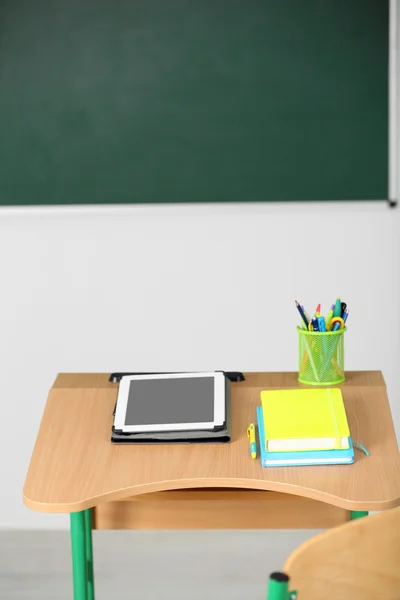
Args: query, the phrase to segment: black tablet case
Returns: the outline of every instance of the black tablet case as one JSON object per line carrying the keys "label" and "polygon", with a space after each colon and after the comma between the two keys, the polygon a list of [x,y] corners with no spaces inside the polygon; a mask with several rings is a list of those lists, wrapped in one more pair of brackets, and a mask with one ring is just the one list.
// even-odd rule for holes
{"label": "black tablet case", "polygon": [[[228,443],[231,439],[230,396],[231,380],[236,381],[243,381],[245,377],[240,373],[224,373],[225,379],[225,421],[223,425],[209,430],[187,431],[171,431],[155,432],[125,433],[112,427],[111,443],[116,444],[166,444],[179,443],[183,444],[192,443]],[[133,373],[119,373],[110,375],[110,381],[119,381],[125,375],[133,375]]]}

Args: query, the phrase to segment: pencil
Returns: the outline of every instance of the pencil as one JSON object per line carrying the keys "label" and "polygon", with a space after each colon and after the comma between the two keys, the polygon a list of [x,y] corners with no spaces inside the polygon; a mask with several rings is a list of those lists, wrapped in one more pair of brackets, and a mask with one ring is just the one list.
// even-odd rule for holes
{"label": "pencil", "polygon": [[305,324],[307,329],[308,329],[308,322],[304,312],[300,304],[299,304],[296,299],[295,303],[298,310]]}

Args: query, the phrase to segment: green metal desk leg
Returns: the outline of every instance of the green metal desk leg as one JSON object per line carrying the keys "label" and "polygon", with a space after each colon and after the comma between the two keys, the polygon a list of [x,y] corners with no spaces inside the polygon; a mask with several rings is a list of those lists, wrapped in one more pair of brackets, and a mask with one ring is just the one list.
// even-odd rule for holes
{"label": "green metal desk leg", "polygon": [[85,526],[86,554],[87,576],[87,600],[94,600],[94,580],[93,559],[92,536],[91,509],[84,510],[85,516]]}
{"label": "green metal desk leg", "polygon": [[88,600],[87,591],[88,591],[86,551],[85,511],[70,513],[70,520],[71,539],[72,555],[73,579],[74,596],[74,600]]}
{"label": "green metal desk leg", "polygon": [[289,600],[289,591],[288,587],[289,583],[289,577],[285,574],[281,572],[275,572],[270,575],[268,586],[267,600]]}
{"label": "green metal desk leg", "polygon": [[368,516],[368,511],[350,511],[350,520],[355,520],[362,517]]}

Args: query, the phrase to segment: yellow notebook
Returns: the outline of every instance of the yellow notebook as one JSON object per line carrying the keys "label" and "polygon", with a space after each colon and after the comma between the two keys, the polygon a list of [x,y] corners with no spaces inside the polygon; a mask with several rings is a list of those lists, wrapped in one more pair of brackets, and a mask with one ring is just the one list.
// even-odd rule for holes
{"label": "yellow notebook", "polygon": [[316,450],[348,449],[350,434],[342,396],[340,389],[334,388],[324,389],[305,389],[262,391],[261,396],[267,451],[286,452]]}

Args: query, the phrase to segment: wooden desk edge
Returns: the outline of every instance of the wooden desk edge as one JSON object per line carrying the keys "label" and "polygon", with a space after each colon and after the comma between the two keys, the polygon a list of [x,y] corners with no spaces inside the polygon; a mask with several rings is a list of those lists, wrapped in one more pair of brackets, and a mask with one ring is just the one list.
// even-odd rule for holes
{"label": "wooden desk edge", "polygon": [[[73,389],[82,388],[117,389],[118,384],[109,382],[109,373],[61,373],[57,375],[52,388],[68,388]],[[271,387],[304,387],[297,380],[297,372],[272,372],[268,373],[250,372],[244,372],[245,381],[233,385],[259,387],[267,384]],[[346,382],[338,387],[358,385],[361,386],[365,385],[375,387],[379,386],[387,387],[381,371],[350,371],[346,373]]]}
{"label": "wooden desk edge", "polygon": [[38,512],[53,513],[71,513],[85,510],[110,501],[122,500],[126,498],[150,493],[190,489],[217,488],[223,489],[225,488],[247,490],[279,492],[319,501],[341,508],[354,511],[385,511],[400,506],[400,496],[386,501],[353,501],[338,497],[321,491],[299,487],[288,484],[255,480],[206,478],[208,479],[197,479],[154,482],[150,484],[125,488],[111,491],[106,494],[84,499],[74,503],[42,503],[26,496],[24,487],[23,500],[25,505],[29,508]]}

